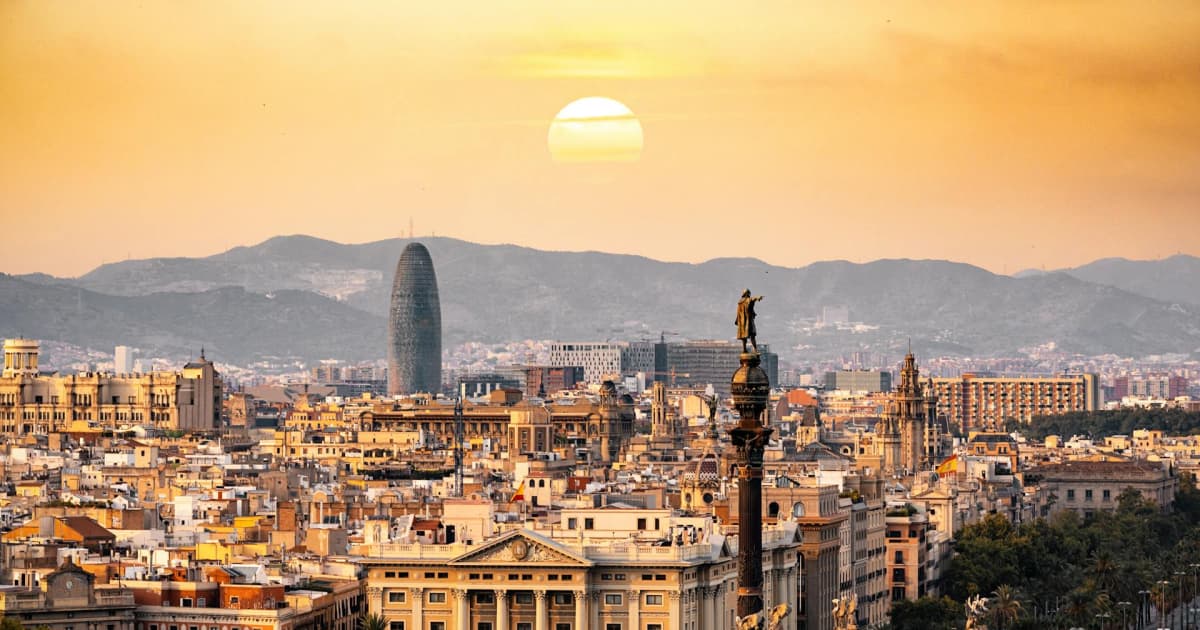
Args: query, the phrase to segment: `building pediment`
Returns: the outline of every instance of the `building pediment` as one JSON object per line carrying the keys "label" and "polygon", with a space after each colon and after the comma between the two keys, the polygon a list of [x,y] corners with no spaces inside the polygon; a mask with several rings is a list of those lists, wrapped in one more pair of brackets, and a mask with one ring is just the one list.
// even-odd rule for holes
{"label": "building pediment", "polygon": [[569,548],[541,535],[525,530],[518,530],[504,535],[477,549],[473,549],[450,561],[449,565],[526,565],[531,564],[555,566],[585,567],[591,566],[593,562]]}

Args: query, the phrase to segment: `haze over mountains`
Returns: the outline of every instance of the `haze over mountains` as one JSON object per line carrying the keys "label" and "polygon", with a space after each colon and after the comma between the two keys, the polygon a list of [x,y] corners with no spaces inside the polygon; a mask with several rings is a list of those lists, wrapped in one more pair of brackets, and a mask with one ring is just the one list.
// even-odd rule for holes
{"label": "haze over mountains", "polygon": [[[437,269],[446,344],[558,338],[580,340],[658,338],[660,331],[672,331],[685,338],[731,338],[737,295],[746,287],[766,297],[759,310],[760,339],[789,359],[833,358],[858,349],[898,352],[909,337],[918,353],[1009,356],[1024,348],[1053,342],[1069,352],[1136,356],[1200,350],[1200,258],[1179,255],[1160,261],[1101,260],[1075,269],[1003,276],[967,264],[924,260],[883,260],[862,264],[834,261],[793,268],[772,266],[755,259],[717,259],[699,264],[661,262],[642,257],[591,252],[549,252],[508,245],[481,245],[448,238],[424,238]],[[136,345],[152,356],[194,356],[201,344],[215,360],[243,365],[267,357],[378,359],[384,355],[387,304],[394,267],[407,238],[348,246],[307,236],[285,236],[204,258],[161,258],[111,263],[73,280],[38,274],[0,277],[0,335],[35,337],[106,350],[117,344]],[[814,327],[823,307],[845,305],[860,327]]]}

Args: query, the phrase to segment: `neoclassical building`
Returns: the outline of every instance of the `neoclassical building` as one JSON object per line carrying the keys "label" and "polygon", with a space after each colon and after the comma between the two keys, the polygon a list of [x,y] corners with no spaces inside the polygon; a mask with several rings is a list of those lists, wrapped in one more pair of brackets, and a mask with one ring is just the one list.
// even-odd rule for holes
{"label": "neoclassical building", "polygon": [[[393,630],[579,630],[597,628],[608,630],[722,630],[735,628],[736,554],[728,538],[692,524],[702,519],[656,519],[651,514],[670,515],[668,510],[625,510],[591,509],[564,511],[564,520],[551,535],[527,529],[512,530],[476,545],[380,544],[356,561],[362,564],[369,612],[384,615]],[[767,529],[764,536],[764,593],[768,606],[783,603],[798,607],[800,590],[799,539],[795,527]],[[619,538],[589,538],[588,532],[597,532],[626,515],[636,519],[636,530]]]}
{"label": "neoclassical building", "polygon": [[77,422],[100,427],[120,427],[124,425],[151,425],[161,429],[205,431],[219,427],[222,402],[222,384],[212,362],[205,359],[202,352],[199,360],[186,364],[181,371],[131,374],[86,373],[67,375],[49,374],[39,371],[39,342],[25,339],[9,339],[4,342],[4,369],[0,379],[0,433],[11,436],[40,435],[67,431]]}

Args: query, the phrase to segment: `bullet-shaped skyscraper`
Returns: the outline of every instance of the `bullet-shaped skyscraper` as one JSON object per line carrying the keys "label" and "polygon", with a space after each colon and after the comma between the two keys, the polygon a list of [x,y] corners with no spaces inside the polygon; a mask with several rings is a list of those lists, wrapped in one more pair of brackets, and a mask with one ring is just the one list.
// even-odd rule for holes
{"label": "bullet-shaped skyscraper", "polygon": [[441,320],[436,276],[429,251],[421,243],[409,243],[403,252],[397,264],[390,304],[388,359],[388,393],[392,395],[422,392],[436,393],[441,390]]}

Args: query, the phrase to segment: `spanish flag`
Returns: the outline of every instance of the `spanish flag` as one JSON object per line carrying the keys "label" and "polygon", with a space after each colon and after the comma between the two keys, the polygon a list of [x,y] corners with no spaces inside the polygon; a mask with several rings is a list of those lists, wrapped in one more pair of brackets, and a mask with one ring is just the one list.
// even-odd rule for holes
{"label": "spanish flag", "polygon": [[957,454],[952,455],[936,467],[936,472],[939,476],[943,476],[957,472]]}
{"label": "spanish flag", "polygon": [[525,487],[525,481],[523,480],[514,493],[511,498],[509,504],[513,503],[517,501],[525,501],[524,491]]}

